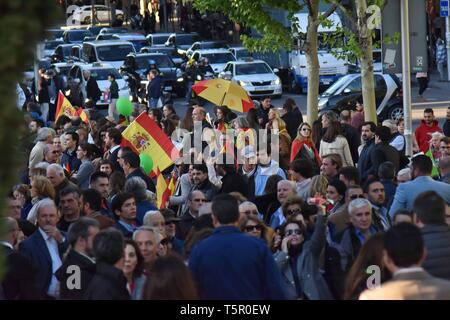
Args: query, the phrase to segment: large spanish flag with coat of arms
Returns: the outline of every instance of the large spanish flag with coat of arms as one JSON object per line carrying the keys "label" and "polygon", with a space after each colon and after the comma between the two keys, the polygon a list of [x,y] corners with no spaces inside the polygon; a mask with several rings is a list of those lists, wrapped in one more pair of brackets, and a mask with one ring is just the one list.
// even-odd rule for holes
{"label": "large spanish flag with coat of arms", "polygon": [[179,158],[179,152],[167,135],[162,130],[144,111],[122,132],[123,140],[122,145],[130,146],[137,154],[145,153],[152,158],[154,166],[152,171],[156,176],[156,172],[165,170],[168,167],[173,164],[175,160]]}

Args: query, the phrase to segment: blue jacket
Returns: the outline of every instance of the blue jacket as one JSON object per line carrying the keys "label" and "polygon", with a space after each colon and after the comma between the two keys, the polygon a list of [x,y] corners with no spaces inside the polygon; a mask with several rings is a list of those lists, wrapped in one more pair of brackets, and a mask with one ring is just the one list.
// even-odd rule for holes
{"label": "blue jacket", "polygon": [[145,215],[148,211],[158,210],[150,201],[146,200],[142,201],[136,202],[136,218],[138,226],[141,226],[143,223],[143,219]]}
{"label": "blue jacket", "polygon": [[[32,266],[34,277],[34,288],[40,297],[45,297],[51,281],[52,273],[52,260],[45,241],[38,228],[29,238],[20,243],[19,248],[19,252],[28,259]],[[64,252],[67,247],[67,243],[65,242],[59,246],[59,253],[61,260]]]}
{"label": "blue jacket", "polygon": [[286,299],[286,295],[283,290],[281,274],[267,245],[260,239],[249,236],[241,232],[235,226],[222,226],[215,229],[212,235],[199,243],[193,248],[189,261],[189,266],[198,285],[202,298],[218,300],[269,300]]}
{"label": "blue jacket", "polygon": [[158,99],[161,95],[161,93],[162,81],[160,76],[158,76],[151,80],[147,87],[147,98],[148,100],[151,98]]}
{"label": "blue jacket", "polygon": [[81,161],[77,158],[76,151],[70,152],[69,150],[65,150],[62,154],[61,161],[61,166],[64,168],[66,168],[66,164],[68,164],[71,172],[79,171],[78,170],[81,164]]}
{"label": "blue jacket", "polygon": [[430,176],[418,176],[414,180],[398,185],[396,191],[392,205],[389,212],[391,218],[398,209],[403,209],[412,210],[414,201],[419,194],[428,191],[434,191],[438,193],[444,200],[448,204],[450,204],[450,185],[445,183],[433,180]]}

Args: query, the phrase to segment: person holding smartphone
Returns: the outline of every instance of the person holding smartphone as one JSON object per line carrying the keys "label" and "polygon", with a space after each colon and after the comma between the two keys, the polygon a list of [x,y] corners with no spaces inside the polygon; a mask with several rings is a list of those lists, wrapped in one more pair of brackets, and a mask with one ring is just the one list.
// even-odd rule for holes
{"label": "person holding smartphone", "polygon": [[281,250],[277,251],[274,255],[275,260],[281,272],[291,299],[300,299],[317,300],[332,299],[333,297],[326,283],[319,270],[319,258],[326,241],[325,236],[327,218],[325,209],[326,199],[315,197],[314,203],[318,209],[317,217],[313,234],[309,240],[305,241],[306,226],[300,221],[289,218],[280,228],[281,242]]}

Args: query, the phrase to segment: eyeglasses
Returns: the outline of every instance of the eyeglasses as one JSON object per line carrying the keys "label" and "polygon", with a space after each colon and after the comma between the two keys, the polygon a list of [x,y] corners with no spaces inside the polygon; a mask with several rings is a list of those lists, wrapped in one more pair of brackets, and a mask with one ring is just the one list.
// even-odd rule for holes
{"label": "eyeglasses", "polygon": [[351,199],[353,200],[359,198],[365,198],[364,195],[360,194],[361,195],[351,195],[350,198]]}
{"label": "eyeglasses", "polygon": [[194,199],[191,201],[198,202],[203,202],[203,203],[208,201],[205,199]]}
{"label": "eyeglasses", "polygon": [[290,230],[285,230],[285,235],[288,236],[295,234],[297,235],[301,235],[302,233],[300,229],[292,229]]}
{"label": "eyeglasses", "polygon": [[302,128],[301,131],[311,131],[311,129],[307,128]]}
{"label": "eyeglasses", "polygon": [[287,210],[287,214],[290,215],[297,214],[301,213],[301,209],[299,208],[295,208],[297,209],[293,209]]}
{"label": "eyeglasses", "polygon": [[244,228],[246,232],[250,232],[254,230],[259,231],[263,230],[262,229],[262,226],[260,225],[256,225],[252,226],[245,226],[245,228]]}

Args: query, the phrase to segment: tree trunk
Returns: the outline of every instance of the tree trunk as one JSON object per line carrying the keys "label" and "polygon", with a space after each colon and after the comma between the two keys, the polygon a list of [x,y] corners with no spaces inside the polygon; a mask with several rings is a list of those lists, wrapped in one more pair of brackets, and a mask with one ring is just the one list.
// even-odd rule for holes
{"label": "tree trunk", "polygon": [[364,108],[365,121],[372,121],[377,123],[377,121],[375,91],[373,68],[372,38],[371,32],[368,28],[366,14],[367,4],[366,0],[356,0],[357,7],[357,11],[359,38],[359,43],[363,53],[363,55],[360,59],[363,102]]}
{"label": "tree trunk", "polygon": [[318,57],[318,25],[317,21],[318,17],[318,12],[319,0],[310,0],[311,8],[308,17],[308,23],[306,39],[306,55],[308,75],[307,104],[307,122],[311,125],[318,117],[318,106],[319,84],[319,77],[320,67]]}

